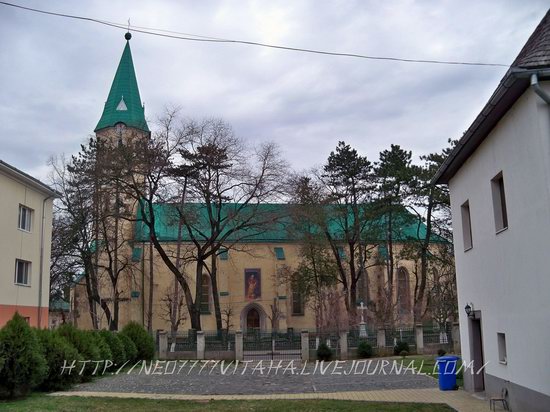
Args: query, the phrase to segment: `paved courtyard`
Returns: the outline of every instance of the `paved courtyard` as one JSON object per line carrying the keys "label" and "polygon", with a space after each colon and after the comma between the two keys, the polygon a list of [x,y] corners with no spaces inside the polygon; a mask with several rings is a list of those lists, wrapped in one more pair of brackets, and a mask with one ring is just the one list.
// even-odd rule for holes
{"label": "paved courtyard", "polygon": [[376,359],[369,363],[335,362],[320,364],[312,363],[302,366],[300,362],[280,361],[251,361],[245,365],[205,363],[197,363],[190,361],[186,364],[182,361],[160,364],[156,371],[152,368],[144,369],[140,367],[75,386],[73,391],[155,393],[163,394],[226,395],[321,393],[340,391],[367,391],[376,390],[437,388],[436,379],[418,373],[411,368],[406,369],[407,361],[400,370],[400,360],[394,365],[393,360],[384,360]]}

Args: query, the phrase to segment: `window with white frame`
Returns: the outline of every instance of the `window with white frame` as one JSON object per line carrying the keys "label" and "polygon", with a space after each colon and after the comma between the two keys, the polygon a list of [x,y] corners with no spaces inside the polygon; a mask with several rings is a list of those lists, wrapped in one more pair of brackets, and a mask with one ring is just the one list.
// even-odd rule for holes
{"label": "window with white frame", "polygon": [[29,208],[23,205],[19,205],[18,226],[19,229],[30,232],[31,231],[32,217],[32,209]]}
{"label": "window with white frame", "polygon": [[15,268],[15,283],[19,285],[30,285],[31,269],[31,262],[26,261],[18,259],[16,259]]}

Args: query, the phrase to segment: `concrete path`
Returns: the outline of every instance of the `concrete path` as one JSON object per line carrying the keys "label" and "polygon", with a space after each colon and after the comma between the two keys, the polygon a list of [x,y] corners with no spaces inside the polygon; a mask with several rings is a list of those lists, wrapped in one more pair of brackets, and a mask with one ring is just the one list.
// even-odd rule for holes
{"label": "concrete path", "polygon": [[75,391],[51,393],[51,396],[111,397],[124,398],[154,399],[204,401],[211,400],[259,400],[282,399],[296,400],[303,399],[329,399],[363,401],[400,402],[421,403],[442,403],[450,406],[460,412],[486,412],[490,410],[487,402],[475,398],[462,390],[442,392],[435,388],[427,388],[425,389],[402,389],[386,390],[330,392],[275,394],[219,395],[176,394],[146,393],[110,392]]}

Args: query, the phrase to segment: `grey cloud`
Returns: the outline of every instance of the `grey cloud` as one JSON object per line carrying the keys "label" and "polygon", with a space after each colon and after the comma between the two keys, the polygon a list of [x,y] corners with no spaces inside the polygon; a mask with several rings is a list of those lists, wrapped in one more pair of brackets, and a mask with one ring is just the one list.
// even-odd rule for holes
{"label": "grey cloud", "polygon": [[[135,33],[131,43],[140,89],[148,118],[154,120],[168,104],[181,106],[185,115],[197,117],[220,116],[232,124],[237,132],[252,143],[269,140],[277,141],[293,166],[302,170],[323,162],[339,140],[346,140],[373,159],[391,143],[398,143],[419,155],[442,148],[448,138],[459,138],[494,90],[505,69],[497,68],[438,66],[359,60],[263,49],[249,46],[195,43],[160,38]],[[302,1],[169,2],[122,1],[118,2],[56,2],[27,1],[25,5],[121,22],[130,17],[132,24],[209,35],[337,51],[427,59],[445,59],[510,63],[546,11],[547,3],[542,0],[523,1],[437,2],[426,1],[374,2],[354,1],[330,2]],[[29,172],[44,177],[46,160],[51,154],[75,152],[93,130],[99,118],[124,44],[121,31],[89,23],[36,15],[0,6],[0,154],[1,158]]]}

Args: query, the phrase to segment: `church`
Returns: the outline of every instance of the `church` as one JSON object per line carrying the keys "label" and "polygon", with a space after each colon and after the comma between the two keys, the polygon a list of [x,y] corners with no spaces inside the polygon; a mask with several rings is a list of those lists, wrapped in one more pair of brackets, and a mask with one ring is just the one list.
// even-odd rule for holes
{"label": "church", "polygon": [[[221,249],[214,257],[217,270],[215,291],[208,270],[203,273],[200,289],[194,283],[195,266],[191,261],[185,268],[192,291],[201,293],[200,317],[201,329],[208,331],[216,330],[215,302],[219,302],[224,328],[228,330],[261,331],[314,330],[320,326],[318,315],[305,298],[285,280],[285,273],[297,269],[301,260],[301,240],[288,228],[293,223],[283,217],[266,230],[259,231],[243,241]],[[132,320],[154,330],[189,330],[191,323],[186,308],[182,306],[181,290],[175,277],[152,246],[147,228],[139,223],[139,210],[134,207],[137,219],[123,229],[127,235],[127,246],[125,250],[129,263],[128,270],[123,273],[116,294],[107,282],[100,282],[102,301],[111,307],[115,293],[118,301],[117,320],[119,329]],[[151,133],[145,115],[134,67],[130,46],[131,33],[127,33],[125,46],[101,117],[94,131],[97,137],[104,139],[151,138]],[[401,259],[396,263],[392,300],[401,325],[412,326],[416,266],[417,262]],[[383,262],[385,251],[382,238],[379,245],[373,244],[373,254],[368,265],[369,276],[362,276],[358,284],[357,301],[350,303],[361,307],[377,300],[378,292],[387,285],[386,266]],[[80,328],[109,328],[108,321],[99,305],[90,305],[87,295],[86,278],[80,276],[71,290],[71,309],[73,322]],[[178,236],[178,225],[171,217],[172,204],[157,204],[155,231],[166,247],[175,253],[179,243],[184,249],[193,247],[190,238]],[[409,240],[422,238],[426,229],[420,221],[403,223],[395,240],[395,250],[402,249]],[[347,311],[339,299],[329,304],[327,315],[333,322],[330,327],[341,329],[359,323],[359,316],[351,320],[341,314]],[[280,216],[289,216],[292,205],[271,203],[260,206]],[[372,313],[365,313],[369,328],[374,328],[375,320]],[[342,286],[336,283],[332,292],[338,297]],[[338,252],[342,260],[346,259],[343,243]]]}

